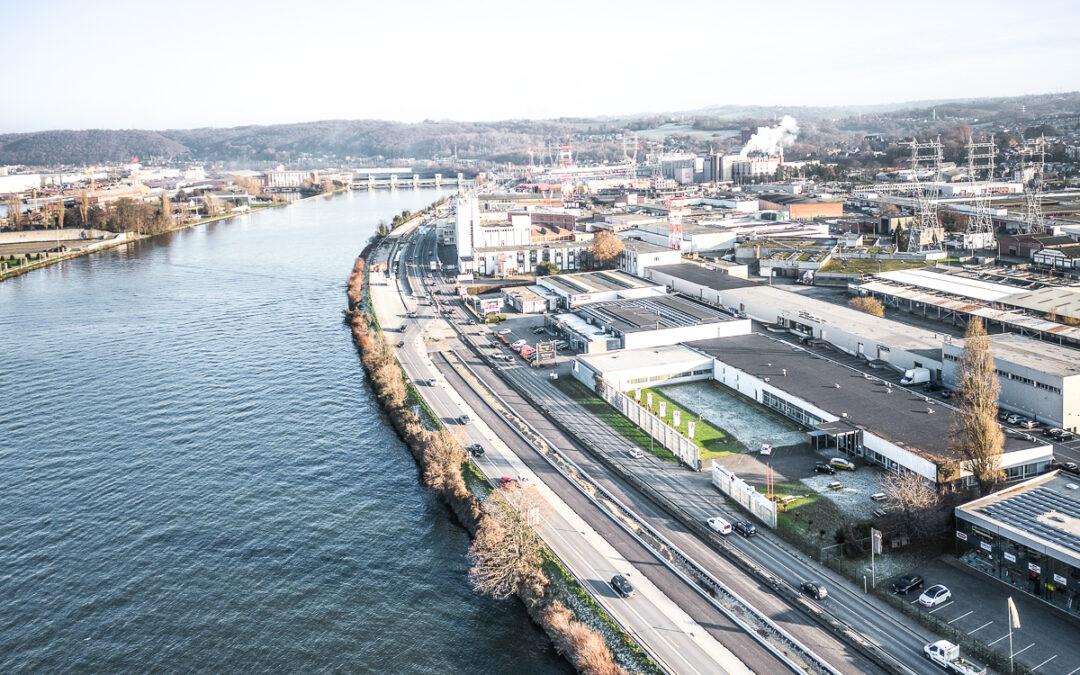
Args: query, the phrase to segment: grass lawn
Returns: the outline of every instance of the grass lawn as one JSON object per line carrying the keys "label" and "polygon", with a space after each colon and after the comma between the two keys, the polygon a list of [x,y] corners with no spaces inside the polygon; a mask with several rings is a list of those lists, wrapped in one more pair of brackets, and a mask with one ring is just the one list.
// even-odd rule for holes
{"label": "grass lawn", "polygon": [[934,263],[923,261],[858,259],[850,259],[844,260],[832,259],[819,271],[824,272],[855,274],[870,274],[881,272],[916,269],[933,266]]}
{"label": "grass lawn", "polygon": [[[778,533],[786,540],[793,543],[806,552],[816,556],[820,547],[834,544],[835,531],[842,526],[847,519],[837,506],[828,499],[798,480],[774,484],[774,494],[779,498],[790,496],[799,497],[795,501],[778,502]],[[760,486],[759,491],[764,493],[764,487]]]}
{"label": "grass lawn", "polygon": [[673,416],[675,410],[679,410],[681,415],[681,424],[677,427],[679,431],[684,432],[688,421],[692,420],[696,421],[694,441],[701,448],[700,457],[703,462],[707,460],[742,452],[746,450],[745,446],[729,433],[724,430],[714,426],[704,419],[698,420],[698,415],[675,402],[656,389],[642,389],[642,405],[647,401],[647,393],[653,393],[653,413],[659,415],[659,401],[666,401],[666,414],[662,420],[675,427]]}
{"label": "grass lawn", "polygon": [[651,442],[651,437],[636,426],[614,408],[585,386],[573,378],[565,377],[554,381],[555,386],[572,399],[591,413],[595,415],[619,433],[632,444],[665,460],[676,461],[674,454],[658,444]]}

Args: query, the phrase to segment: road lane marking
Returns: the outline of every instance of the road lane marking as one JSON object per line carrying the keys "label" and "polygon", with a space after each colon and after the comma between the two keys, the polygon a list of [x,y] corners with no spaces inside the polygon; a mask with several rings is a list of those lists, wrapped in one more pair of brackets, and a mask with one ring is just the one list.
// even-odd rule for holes
{"label": "road lane marking", "polygon": [[994,623],[994,621],[988,621],[988,622],[976,628],[969,632],[968,631],[968,635],[971,635],[976,632]]}
{"label": "road lane marking", "polygon": [[966,617],[974,612],[974,610],[971,610],[966,613],[955,618],[947,622],[950,625],[955,622]]}
{"label": "road lane marking", "polygon": [[949,601],[949,602],[934,609],[929,611],[930,615],[937,611],[941,609],[943,609],[955,603],[953,602],[955,601]]}
{"label": "road lane marking", "polygon": [[1013,653],[1012,655],[1013,657],[1017,656],[1028,649],[1030,649],[1035,643],[1033,642],[1026,647],[1020,650]]}
{"label": "road lane marking", "polygon": [[1053,660],[1059,656],[1056,654],[1041,663],[1036,666],[1035,666],[1030,670],[1034,671]]}

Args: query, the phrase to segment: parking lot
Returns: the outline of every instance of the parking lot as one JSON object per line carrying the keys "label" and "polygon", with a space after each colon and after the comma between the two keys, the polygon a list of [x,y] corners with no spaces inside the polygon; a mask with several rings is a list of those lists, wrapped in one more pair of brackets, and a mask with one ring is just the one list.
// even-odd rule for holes
{"label": "parking lot", "polygon": [[[1013,652],[1015,661],[1038,673],[1073,675],[1080,671],[1080,622],[1058,610],[1018,590],[969,568],[949,556],[932,562],[913,572],[925,578],[924,588],[904,596],[909,603],[1005,656],[1009,655],[1009,636],[1007,612],[1007,598],[1012,597],[1017,607],[1021,628],[1013,631]],[[935,584],[943,584],[953,593],[950,601],[927,610],[918,604],[919,593]]]}

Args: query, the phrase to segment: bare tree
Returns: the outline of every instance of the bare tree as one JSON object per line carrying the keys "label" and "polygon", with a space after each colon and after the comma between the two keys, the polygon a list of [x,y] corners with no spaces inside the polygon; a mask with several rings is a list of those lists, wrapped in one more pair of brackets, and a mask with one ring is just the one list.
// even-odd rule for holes
{"label": "bare tree", "polygon": [[484,512],[469,552],[469,559],[472,565],[468,575],[475,591],[500,599],[521,591],[539,598],[548,581],[542,570],[542,544],[528,521],[531,510],[528,492],[531,488],[510,486],[494,490],[484,502]]}
{"label": "bare tree", "polygon": [[611,265],[619,256],[623,252],[624,248],[623,242],[616,236],[612,233],[606,230],[602,230],[595,237],[592,247],[592,255],[594,260],[599,266],[604,267]]}
{"label": "bare tree", "polygon": [[22,221],[22,205],[20,200],[17,195],[12,194],[7,197],[6,204],[7,208],[8,220],[11,229],[16,230],[20,228]]}
{"label": "bare tree", "polygon": [[882,303],[875,298],[867,296],[852,297],[848,302],[848,306],[852,308],[879,318],[884,317],[884,307]]}
{"label": "bare tree", "polygon": [[893,503],[899,506],[904,516],[905,524],[911,533],[915,535],[929,534],[933,531],[941,513],[942,501],[941,496],[928,481],[918,474],[910,471],[903,471],[899,473],[893,473],[886,477],[882,484],[883,491]]}
{"label": "bare tree", "polygon": [[90,208],[89,195],[88,191],[84,189],[79,192],[79,200],[78,205],[80,220],[80,225],[83,227],[88,227],[89,223],[89,216]]}
{"label": "bare tree", "polygon": [[568,657],[579,671],[591,675],[625,675],[626,671],[616,663],[610,650],[601,635],[581,622],[574,620],[572,612],[560,602],[554,601],[540,612],[540,620],[551,637],[558,651]]}
{"label": "bare tree", "polygon": [[996,418],[1000,387],[995,368],[990,339],[987,335],[981,319],[976,317],[971,319],[966,333],[964,349],[958,364],[958,414],[954,416],[953,425],[950,431],[950,448],[963,458],[964,467],[972,472],[982,494],[987,494],[1002,479],[1001,456],[1003,451],[1004,437]]}
{"label": "bare tree", "polygon": [[57,228],[64,228],[65,212],[65,204],[63,194],[61,194],[56,206]]}

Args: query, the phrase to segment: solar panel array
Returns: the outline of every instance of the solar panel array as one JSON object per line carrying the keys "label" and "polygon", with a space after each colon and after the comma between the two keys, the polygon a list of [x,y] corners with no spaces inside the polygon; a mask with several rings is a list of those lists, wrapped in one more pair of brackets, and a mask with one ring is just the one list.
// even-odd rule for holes
{"label": "solar panel array", "polygon": [[1011,526],[1022,532],[1032,534],[1075,551],[1080,551],[1080,535],[1038,520],[1050,512],[1058,512],[1072,519],[1080,519],[1080,499],[1063,494],[1055,490],[1041,486],[1002,500],[991,503],[976,510],[996,520]]}

